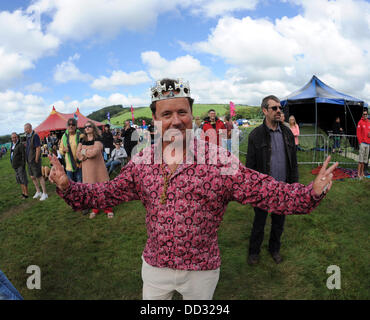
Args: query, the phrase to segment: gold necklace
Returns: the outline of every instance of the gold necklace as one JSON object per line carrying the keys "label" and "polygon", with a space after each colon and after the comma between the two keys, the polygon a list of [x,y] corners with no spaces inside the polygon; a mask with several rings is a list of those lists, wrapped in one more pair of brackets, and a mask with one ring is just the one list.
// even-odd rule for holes
{"label": "gold necklace", "polygon": [[176,170],[178,166],[178,164],[175,165],[177,166],[173,169],[175,170],[170,170],[171,172],[168,176],[167,172],[164,169],[163,162],[161,165],[161,169],[164,180],[163,191],[160,198],[160,202],[161,204],[165,204],[167,200],[167,192],[169,180],[173,174]]}

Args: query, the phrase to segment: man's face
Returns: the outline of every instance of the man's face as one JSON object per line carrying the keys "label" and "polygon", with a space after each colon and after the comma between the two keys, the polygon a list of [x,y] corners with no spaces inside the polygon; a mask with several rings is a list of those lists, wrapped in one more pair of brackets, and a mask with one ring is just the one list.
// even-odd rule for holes
{"label": "man's face", "polygon": [[74,122],[69,122],[68,124],[68,128],[67,128],[69,132],[69,133],[74,134],[76,131],[76,126],[72,123]]}
{"label": "man's face", "polygon": [[125,121],[125,127],[130,127],[130,122],[129,121]]}
{"label": "man's face", "polygon": [[365,121],[368,117],[368,113],[369,112],[365,111],[363,113],[363,118]]}
{"label": "man's face", "polygon": [[268,99],[268,108],[266,109],[264,108],[262,109],[264,114],[266,118],[269,122],[274,123],[281,121],[282,108],[279,102],[273,101],[275,100],[270,99],[269,101]]}
{"label": "man's face", "polygon": [[188,99],[181,97],[182,98],[177,98],[165,100],[161,100],[156,102],[156,111],[153,116],[153,120],[162,122],[162,137],[166,131],[170,129],[175,129],[179,130],[182,134],[182,138],[186,140],[186,129],[192,129],[192,124],[193,118],[191,109],[189,103]]}
{"label": "man's face", "polygon": [[11,137],[12,142],[15,144],[17,141],[18,140],[16,135],[14,134],[12,134]]}
{"label": "man's face", "polygon": [[32,131],[32,127],[28,126],[30,125],[25,125],[24,127],[24,131],[26,134],[30,134]]}
{"label": "man's face", "polygon": [[216,117],[216,112],[212,111],[210,112],[208,113],[210,114],[208,114],[210,118],[211,121],[214,121]]}

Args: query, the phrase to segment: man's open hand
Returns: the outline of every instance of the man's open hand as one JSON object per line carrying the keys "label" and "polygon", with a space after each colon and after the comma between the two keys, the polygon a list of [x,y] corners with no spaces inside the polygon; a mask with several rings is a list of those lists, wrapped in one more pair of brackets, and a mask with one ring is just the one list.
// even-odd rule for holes
{"label": "man's open hand", "polygon": [[323,192],[327,193],[330,189],[332,185],[333,172],[338,165],[338,161],[327,169],[327,167],[330,161],[331,156],[328,156],[324,162],[322,167],[313,183],[313,189],[317,195],[321,195]]}
{"label": "man's open hand", "polygon": [[51,164],[52,164],[52,168],[50,172],[49,179],[50,182],[56,184],[57,187],[63,191],[67,189],[68,188],[70,183],[68,178],[65,172],[63,167],[55,155],[49,155],[49,159]]}

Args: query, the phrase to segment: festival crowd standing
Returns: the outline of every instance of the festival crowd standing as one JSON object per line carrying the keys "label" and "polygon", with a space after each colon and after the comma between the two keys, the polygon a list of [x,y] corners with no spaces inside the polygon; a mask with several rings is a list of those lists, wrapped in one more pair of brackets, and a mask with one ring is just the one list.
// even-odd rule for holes
{"label": "festival crowd standing", "polygon": [[225,122],[224,124],[227,131],[227,136],[225,140],[224,139],[225,143],[224,148],[231,152],[232,138],[232,131],[234,128],[233,123],[231,119],[230,115],[226,115],[225,118]]}
{"label": "festival crowd standing", "polygon": [[343,128],[341,126],[340,121],[340,117],[336,117],[332,127],[333,134],[335,135],[334,138],[333,150],[332,151],[334,154],[338,149],[338,152],[341,152],[340,148],[340,144],[341,138],[342,137],[338,136],[344,134]]}
{"label": "festival crowd standing", "polygon": [[[77,149],[77,157],[82,163],[82,175],[83,183],[90,184],[109,181],[109,177],[105,165],[102,153],[103,148],[102,139],[100,131],[93,122],[87,121],[84,128],[86,134],[82,136]],[[83,212],[85,209],[92,208],[89,218],[93,219],[99,213],[99,209],[103,208],[108,218],[113,218],[114,214],[111,206],[104,206],[104,208],[96,203],[96,205],[93,205],[86,208],[81,208]]]}
{"label": "festival crowd standing", "polygon": [[357,137],[359,145],[358,176],[360,180],[363,179],[364,175],[364,170],[365,164],[367,164],[369,159],[370,139],[370,121],[368,118],[368,110],[364,108],[363,112],[362,117],[358,123],[357,128]]}
{"label": "festival crowd standing", "polygon": [[112,151],[114,147],[113,142],[113,135],[111,131],[110,130],[110,126],[109,124],[105,124],[104,129],[102,135],[102,140],[105,156],[104,160],[109,160],[111,151]]}
{"label": "festival crowd standing", "polygon": [[[248,151],[247,155],[246,166],[261,173],[270,175],[277,181],[292,183],[298,182],[298,167],[296,153],[296,147],[292,131],[281,123],[282,108],[279,99],[275,96],[271,95],[266,97],[262,100],[261,107],[265,117],[263,124],[254,129],[250,134],[248,140]],[[248,263],[252,265],[258,264],[261,245],[264,237],[264,230],[268,213],[266,210],[254,207],[255,215],[250,239],[249,248]],[[273,259],[277,264],[282,262],[282,258],[280,254],[281,238],[284,228],[285,214],[275,214],[272,210],[271,219],[271,229],[269,243],[269,251]]]}
{"label": "festival crowd standing", "polygon": [[216,157],[219,147],[203,140],[186,139],[187,130],[192,131],[192,112],[193,100],[190,95],[190,85],[180,80],[162,79],[152,89],[152,100],[151,107],[153,119],[162,123],[162,129],[155,143],[134,156],[114,180],[93,184],[81,184],[70,181],[55,156],[50,159],[54,164],[49,178],[57,185],[57,193],[75,210],[90,208],[111,208],[124,201],[141,200],[146,209],[146,223],[148,239],[142,257],[143,299],[171,299],[176,290],[186,299],[212,299],[219,277],[221,263],[217,232],[229,202],[234,201],[244,204],[250,204],[261,209],[278,214],[305,214],[311,212],[320,202],[332,185],[332,171],[337,167],[337,163],[327,169],[330,157],[325,161],[315,181],[307,186],[298,183],[292,184],[277,181],[269,176],[244,167],[235,156],[220,151],[220,158]]}
{"label": "festival crowd standing", "polygon": [[17,133],[13,132],[11,135],[11,141],[12,141],[10,157],[11,165],[15,171],[16,177],[16,182],[21,185],[22,194],[22,198],[24,199],[28,198],[28,181],[26,171],[25,169],[26,159],[25,147],[23,143],[20,142],[20,139]]}
{"label": "festival crowd standing", "polygon": [[[220,137],[220,130],[225,130],[225,134],[226,132],[226,128],[222,120],[221,120],[216,116],[216,112],[213,108],[208,111],[208,115],[209,116],[204,119],[203,129],[205,136],[206,141],[208,141],[212,143],[216,143],[216,140],[219,147],[222,143],[222,137]],[[216,139],[217,136],[217,141]]]}
{"label": "festival crowd standing", "polygon": [[[36,199],[40,198],[40,202],[45,200],[49,197],[46,192],[46,188],[45,181],[42,175],[41,166],[42,166],[41,149],[41,142],[40,138],[36,132],[32,130],[32,124],[28,123],[24,125],[24,130],[26,134],[26,160],[30,176],[36,188],[36,192],[32,199]],[[42,193],[40,187],[41,185]]]}
{"label": "festival crowd standing", "polygon": [[121,138],[123,138],[123,142],[125,151],[126,151],[128,159],[130,159],[132,155],[132,152],[133,148],[137,145],[139,138],[137,130],[133,127],[131,125],[129,120],[126,120],[125,123],[124,127],[121,131]]}
{"label": "festival crowd standing", "polygon": [[291,115],[289,118],[289,126],[292,133],[293,133],[295,145],[297,150],[300,150],[299,143],[299,137],[300,133],[299,126],[296,122],[294,115]]}
{"label": "festival crowd standing", "polygon": [[77,149],[80,139],[81,132],[77,127],[77,120],[73,118],[69,118],[67,122],[67,128],[65,132],[62,137],[59,149],[60,154],[64,157],[65,161],[65,167],[67,175],[70,179],[76,182],[82,182],[82,174],[81,163],[77,157]]}

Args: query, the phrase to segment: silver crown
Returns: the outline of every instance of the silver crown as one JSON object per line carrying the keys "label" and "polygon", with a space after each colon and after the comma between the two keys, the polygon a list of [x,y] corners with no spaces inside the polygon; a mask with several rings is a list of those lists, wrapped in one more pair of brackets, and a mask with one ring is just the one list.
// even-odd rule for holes
{"label": "silver crown", "polygon": [[175,83],[175,88],[173,88],[170,84],[168,88],[166,88],[166,84],[162,85],[160,80],[156,81],[156,84],[151,89],[151,98],[152,102],[162,100],[170,99],[174,98],[187,97],[191,98],[189,82],[184,83],[182,79],[177,79]]}

